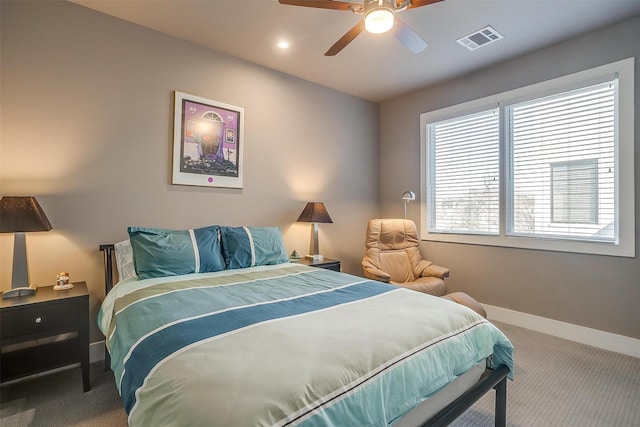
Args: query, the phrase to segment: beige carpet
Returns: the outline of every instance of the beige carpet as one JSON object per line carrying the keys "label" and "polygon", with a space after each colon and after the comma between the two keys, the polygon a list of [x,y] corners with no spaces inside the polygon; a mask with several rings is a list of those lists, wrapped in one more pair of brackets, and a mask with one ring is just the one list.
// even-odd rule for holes
{"label": "beige carpet", "polygon": [[4,385],[0,389],[0,426],[5,427],[48,426],[46,427],[69,426],[122,427],[127,425],[126,414],[116,388],[112,371],[104,372],[104,363],[91,364],[91,390],[84,394],[81,373],[79,367]]}
{"label": "beige carpet", "polygon": [[[509,426],[528,427],[596,426],[600,427],[640,427],[640,359],[609,352],[505,324],[497,324],[513,342],[516,349],[515,362],[515,380],[508,383],[507,422]],[[0,389],[0,426],[5,427],[44,426],[126,426],[126,416],[114,384],[112,373],[103,371],[101,363],[91,365],[92,390],[83,394],[80,370],[76,368],[16,383],[3,385]],[[484,397],[451,425],[458,427],[467,426],[493,426],[494,392]]]}
{"label": "beige carpet", "polygon": [[[565,426],[588,427],[640,427],[640,359],[611,352],[525,329],[496,322],[497,326],[509,337],[515,348],[515,368],[514,381],[508,383],[507,400],[507,425],[521,427],[561,427]],[[451,426],[492,426],[494,397],[486,395],[456,421]]]}

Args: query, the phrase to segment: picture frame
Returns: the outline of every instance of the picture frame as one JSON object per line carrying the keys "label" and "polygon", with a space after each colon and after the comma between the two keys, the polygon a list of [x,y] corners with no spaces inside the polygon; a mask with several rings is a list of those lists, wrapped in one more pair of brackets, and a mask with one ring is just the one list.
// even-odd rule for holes
{"label": "picture frame", "polygon": [[244,109],[245,108],[176,91],[174,97],[174,128],[173,145],[172,184],[213,187],[243,188]]}

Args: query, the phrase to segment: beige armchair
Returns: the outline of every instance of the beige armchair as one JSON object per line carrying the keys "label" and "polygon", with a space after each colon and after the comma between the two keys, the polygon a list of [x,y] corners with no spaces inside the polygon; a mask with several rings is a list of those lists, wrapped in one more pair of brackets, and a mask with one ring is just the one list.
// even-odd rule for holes
{"label": "beige armchair", "polygon": [[442,296],[446,294],[446,287],[443,279],[449,275],[449,268],[438,266],[429,261],[423,259],[419,247],[419,240],[416,227],[413,221],[404,219],[371,219],[368,224],[366,236],[366,252],[362,262],[365,276],[372,279],[390,283],[433,295]]}
{"label": "beige armchair", "polygon": [[368,222],[366,237],[366,252],[363,258],[362,263],[365,277],[372,279],[389,283],[436,296],[440,296],[467,306],[486,318],[486,310],[474,299],[461,291],[448,294],[444,280],[449,274],[449,268],[436,265],[429,261],[423,259],[419,248],[420,242],[415,224],[412,220],[400,219],[373,219]]}

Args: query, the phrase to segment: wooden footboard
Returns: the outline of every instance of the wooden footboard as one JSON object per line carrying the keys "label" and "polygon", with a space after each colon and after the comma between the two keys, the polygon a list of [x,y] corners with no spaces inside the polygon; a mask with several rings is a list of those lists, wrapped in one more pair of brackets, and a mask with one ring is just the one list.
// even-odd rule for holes
{"label": "wooden footboard", "polygon": [[[485,394],[492,389],[496,390],[495,403],[495,427],[506,427],[507,376],[509,372],[508,366],[501,365],[494,369],[487,369],[481,379],[454,401],[445,407],[430,418],[423,421],[417,424],[419,426],[428,426],[432,427],[449,425],[452,422],[469,408]],[[99,247],[100,251],[104,251],[105,293],[108,293],[112,288],[114,284],[113,258],[114,244],[104,244]],[[110,358],[108,352],[105,347],[105,370],[110,369]]]}

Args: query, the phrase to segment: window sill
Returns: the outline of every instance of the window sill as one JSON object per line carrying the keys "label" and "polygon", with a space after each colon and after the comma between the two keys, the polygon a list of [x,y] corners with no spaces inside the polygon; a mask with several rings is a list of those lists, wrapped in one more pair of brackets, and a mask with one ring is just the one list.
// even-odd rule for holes
{"label": "window sill", "polygon": [[[570,240],[524,237],[512,237],[479,235],[432,233],[423,232],[420,240],[427,241],[480,245],[551,251],[623,257],[635,257],[635,246],[632,238],[630,244],[625,245],[601,242],[587,242]],[[424,226],[422,230],[427,230]]]}

